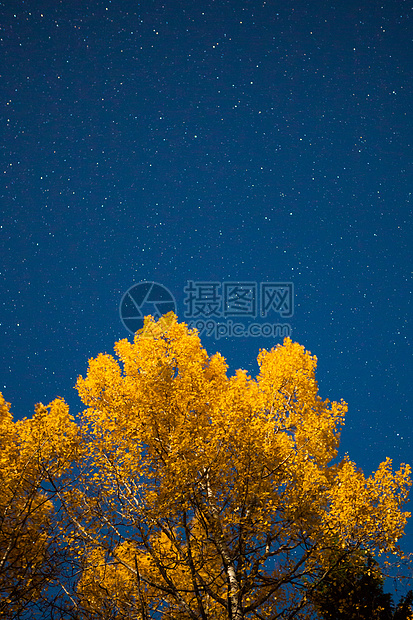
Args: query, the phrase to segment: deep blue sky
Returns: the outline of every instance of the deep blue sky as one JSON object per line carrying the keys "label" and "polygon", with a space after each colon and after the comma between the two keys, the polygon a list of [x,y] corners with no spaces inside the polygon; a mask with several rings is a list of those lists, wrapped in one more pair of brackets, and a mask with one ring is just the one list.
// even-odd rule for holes
{"label": "deep blue sky", "polygon": [[[145,280],[163,283],[177,299],[179,317],[183,320],[183,289],[188,280],[221,281],[294,282],[296,311],[290,322],[294,338],[319,358],[318,378],[322,397],[347,400],[350,407],[341,447],[369,474],[387,455],[399,463],[412,461],[412,214],[411,209],[412,17],[410,4],[403,1],[282,1],[222,0],[108,1],[1,1],[1,52],[6,59],[2,74],[3,182],[1,188],[1,352],[4,376],[0,387],[18,418],[31,415],[34,403],[64,396],[75,413],[82,407],[73,388],[77,375],[85,373],[88,358],[112,349],[114,341],[129,336],[119,318],[118,306],[124,292],[133,284]],[[222,351],[232,370],[242,366],[255,375],[257,350],[275,345],[271,338],[215,340],[203,337],[208,352]]]}

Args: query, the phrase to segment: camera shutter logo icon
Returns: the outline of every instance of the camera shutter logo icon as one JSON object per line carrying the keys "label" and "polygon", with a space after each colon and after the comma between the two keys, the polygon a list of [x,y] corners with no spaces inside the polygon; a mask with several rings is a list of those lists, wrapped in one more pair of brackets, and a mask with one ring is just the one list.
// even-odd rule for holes
{"label": "camera shutter logo icon", "polygon": [[159,283],[153,282],[141,282],[129,288],[124,294],[120,303],[119,310],[121,320],[126,329],[133,334],[144,327],[144,316],[151,315],[157,320],[163,315],[169,312],[176,312],[176,303],[174,297],[168,289]]}

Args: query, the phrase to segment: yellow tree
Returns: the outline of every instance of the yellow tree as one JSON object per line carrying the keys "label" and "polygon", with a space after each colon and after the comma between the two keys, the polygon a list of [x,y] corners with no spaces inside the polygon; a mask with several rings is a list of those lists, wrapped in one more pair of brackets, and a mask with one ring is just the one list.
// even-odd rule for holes
{"label": "yellow tree", "polygon": [[63,513],[61,528],[82,573],[72,597],[73,611],[83,618],[154,618],[189,620],[311,618],[311,594],[341,561],[357,560],[361,551],[372,553],[395,552],[409,514],[400,509],[408,496],[410,467],[405,465],[393,473],[390,459],[379,465],[377,472],[367,478],[347,456],[339,462],[336,457],[347,404],[320,399],[315,377],[316,357],[288,339],[270,351],[262,350],[257,358],[261,369],[255,380],[239,369],[233,377],[227,377],[227,365],[220,353],[209,357],[202,347],[197,333],[171,315],[156,322],[150,316],[132,343],[124,339],[114,346],[118,359],[105,353],[90,361],[86,378],[78,378],[77,389],[86,409],[82,414],[76,478],[71,486],[56,490]]}
{"label": "yellow tree", "polygon": [[67,405],[59,398],[46,408],[39,404],[32,419],[14,422],[8,404],[0,393],[0,615],[5,618],[32,617],[36,609],[44,609],[44,599],[47,589],[57,576],[60,561],[59,546],[54,530],[56,524],[53,500],[54,493],[49,483],[50,478],[60,481],[73,457],[72,452],[77,430],[69,415]]}

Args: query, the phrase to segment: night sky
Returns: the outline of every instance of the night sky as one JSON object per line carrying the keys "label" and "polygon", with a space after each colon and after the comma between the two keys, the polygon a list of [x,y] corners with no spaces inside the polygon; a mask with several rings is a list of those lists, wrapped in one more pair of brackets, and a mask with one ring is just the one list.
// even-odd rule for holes
{"label": "night sky", "polygon": [[[112,352],[114,341],[130,336],[121,321],[118,308],[123,295],[135,282],[154,281],[166,287],[176,299],[178,319],[184,320],[186,282],[265,282],[294,284],[294,314],[289,320],[293,338],[317,356],[320,396],[350,403],[341,448],[369,474],[385,457],[412,464],[412,257],[413,237],[411,203],[412,21],[411,5],[403,1],[325,1],[181,0],[149,1],[10,0],[0,3],[2,69],[1,310],[2,391],[16,418],[30,416],[35,402],[48,403],[58,395],[66,399],[74,415],[83,408],[73,387],[79,374],[85,374],[88,359],[100,352]],[[258,349],[271,347],[281,340],[263,337],[213,339],[203,334],[202,341],[209,354],[219,350],[228,360],[231,373],[240,366],[256,376]],[[411,525],[404,546],[413,550]],[[274,312],[272,322],[287,322]]]}

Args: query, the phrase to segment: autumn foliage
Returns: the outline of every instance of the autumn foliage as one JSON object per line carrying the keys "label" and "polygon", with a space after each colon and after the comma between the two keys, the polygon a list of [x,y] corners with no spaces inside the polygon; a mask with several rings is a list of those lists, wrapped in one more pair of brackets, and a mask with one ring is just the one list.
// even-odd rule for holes
{"label": "autumn foliage", "polygon": [[[123,339],[115,345],[116,358],[105,353],[90,361],[87,376],[78,378],[77,389],[86,408],[75,421],[60,398],[47,407],[39,406],[33,419],[14,423],[3,400],[1,412],[2,474],[0,550],[0,587],[5,609],[12,604],[6,585],[26,560],[31,566],[21,584],[29,599],[43,601],[54,617],[92,619],[232,620],[316,617],[316,594],[344,562],[356,566],[368,554],[396,553],[409,514],[402,511],[410,485],[410,466],[404,465],[394,473],[389,458],[369,478],[348,458],[336,459],[347,404],[321,400],[315,378],[316,358],[288,339],[270,351],[262,350],[257,358],[261,370],[255,380],[239,369],[233,377],[227,377],[227,365],[220,353],[209,357],[201,345],[198,334],[171,315],[156,322],[150,316],[132,343]],[[60,559],[58,575],[44,570],[54,552]],[[11,538],[13,550],[7,551]]]}

